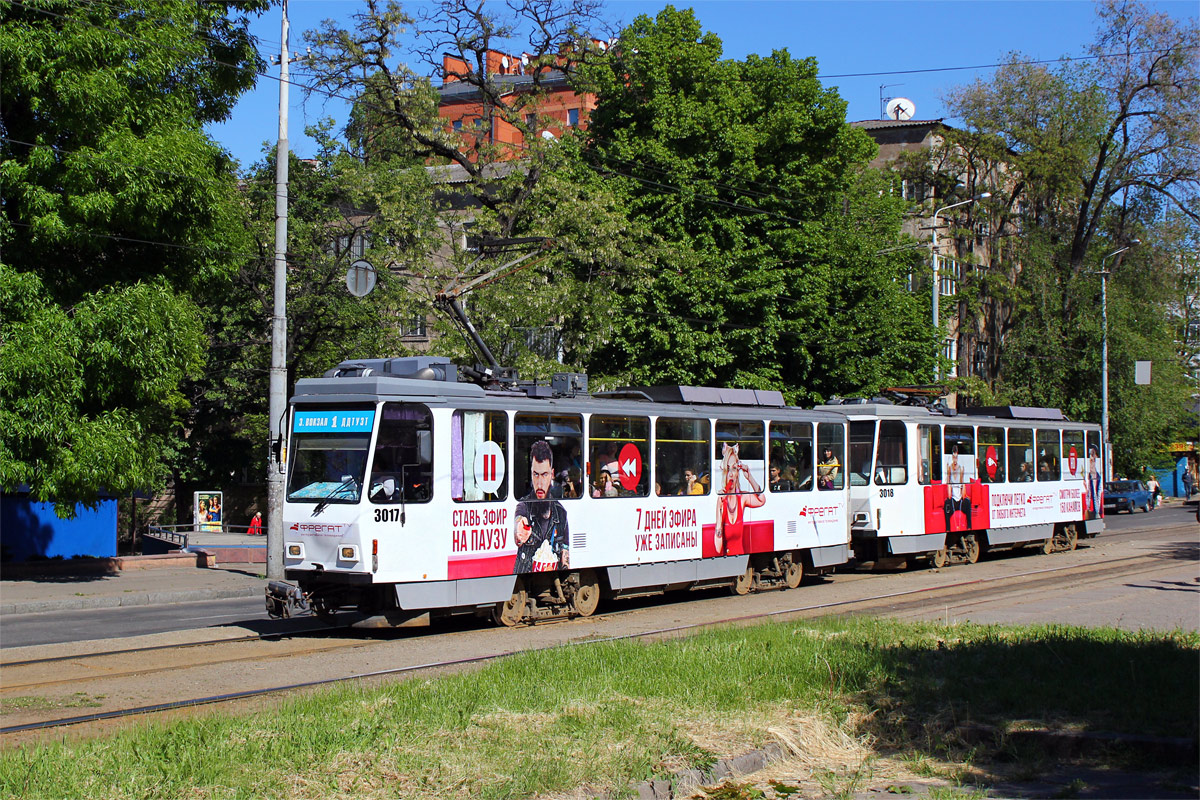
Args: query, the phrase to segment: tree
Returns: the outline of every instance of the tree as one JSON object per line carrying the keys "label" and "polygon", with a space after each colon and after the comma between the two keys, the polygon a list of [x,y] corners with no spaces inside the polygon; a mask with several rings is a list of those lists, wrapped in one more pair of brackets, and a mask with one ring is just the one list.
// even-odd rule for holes
{"label": "tree", "polygon": [[[466,299],[473,322],[497,354],[527,377],[563,370],[560,358],[579,366],[611,339],[610,307],[614,283],[623,275],[647,268],[640,258],[648,237],[627,219],[617,199],[594,171],[583,168],[575,135],[564,129],[554,139],[537,135],[548,126],[541,107],[552,86],[562,86],[582,60],[596,53],[593,40],[580,32],[596,23],[596,4],[586,0],[493,4],[448,0],[430,5],[419,17],[408,16],[397,4],[368,2],[349,30],[330,22],[305,36],[312,47],[313,90],[355,98],[346,133],[347,152],[361,163],[362,174],[379,176],[402,165],[430,162],[436,188],[434,203],[444,240],[424,254],[395,254],[390,260],[404,264],[410,314],[428,314],[439,290],[493,269],[517,255],[486,243],[515,238],[543,238],[553,242],[542,260],[473,293]],[[480,103],[481,122],[459,134],[438,116],[438,94],[429,80],[398,62],[400,52],[412,52],[435,75],[463,86]],[[469,364],[476,356],[448,320],[439,320],[438,353]],[[520,75],[498,75],[495,61],[506,48],[526,52]],[[497,143],[488,134],[500,120],[520,132],[523,142],[513,145]],[[457,170],[467,179],[438,183],[440,174]],[[412,31],[411,51],[403,50],[403,31]],[[390,220],[380,197],[378,223]]]}
{"label": "tree", "polygon": [[785,50],[737,61],[723,59],[720,38],[704,30],[692,12],[667,7],[654,18],[638,16],[603,57],[583,63],[580,86],[598,96],[588,132],[591,162],[627,199],[630,216],[665,242],[651,277],[628,287],[619,308],[610,368],[636,382],[677,382],[785,389],[792,400],[811,401],[830,394],[877,390],[888,383],[914,380],[933,353],[919,301],[901,289],[908,265],[903,255],[876,255],[899,234],[899,206],[863,171],[876,149],[866,134],[845,124],[845,102],[820,86],[813,59],[794,60]]}
{"label": "tree", "polygon": [[134,0],[120,16],[106,6],[45,0],[35,3],[0,3],[0,179],[2,186],[0,296],[0,484],[8,491],[27,483],[35,500],[56,500],[66,514],[76,501],[93,502],[102,491],[120,494],[161,484],[180,432],[178,415],[187,406],[179,382],[202,369],[206,346],[197,303],[224,280],[247,246],[230,158],[201,131],[205,123],[226,118],[237,96],[252,84],[259,65],[245,15],[266,9],[266,2],[190,2],[186,0]]}
{"label": "tree", "polygon": [[[563,81],[592,50],[591,41],[580,32],[597,21],[595,0],[539,0],[487,5],[481,0],[436,0],[417,17],[410,16],[394,1],[366,0],[365,11],[355,14],[353,29],[344,29],[332,20],[304,36],[312,49],[307,64],[314,76],[309,90],[353,97],[355,106],[347,132],[358,156],[367,159],[399,155],[457,165],[469,178],[475,201],[495,215],[495,236],[510,237],[519,226],[529,198],[541,178],[545,159],[552,145],[537,134],[544,124],[541,105],[551,84]],[[438,95],[430,80],[397,60],[404,49],[401,38],[412,29],[412,53],[437,77],[468,87],[481,104],[481,115],[475,126],[456,133],[438,115]],[[520,171],[496,171],[494,162],[514,157],[510,146],[496,143],[490,133],[499,119],[522,133]],[[509,76],[498,75],[489,55],[516,46],[528,49],[518,92]],[[443,54],[450,54],[455,65],[446,69]]]}
{"label": "tree", "polygon": [[[1159,235],[1169,217],[1176,232],[1200,224],[1200,120],[1193,111],[1200,98],[1200,28],[1194,22],[1178,23],[1139,4],[1106,0],[1097,5],[1100,28],[1088,63],[1070,62],[1055,68],[1026,63],[1018,53],[988,81],[981,80],[951,94],[952,110],[968,122],[968,131],[948,136],[948,146],[976,153],[971,164],[1002,164],[988,209],[994,216],[993,243],[1004,252],[995,262],[998,280],[988,283],[986,274],[960,287],[961,309],[970,321],[979,308],[999,307],[997,392],[1012,403],[1061,407],[1074,418],[1100,420],[1100,365],[1099,269],[1112,267],[1108,288],[1112,434],[1118,470],[1130,471],[1164,443],[1184,412],[1186,359],[1176,345],[1181,260],[1167,256],[1179,247]],[[1156,377],[1151,387],[1133,386],[1133,361],[1154,360]],[[1107,257],[1137,237],[1145,244],[1110,261]]]}

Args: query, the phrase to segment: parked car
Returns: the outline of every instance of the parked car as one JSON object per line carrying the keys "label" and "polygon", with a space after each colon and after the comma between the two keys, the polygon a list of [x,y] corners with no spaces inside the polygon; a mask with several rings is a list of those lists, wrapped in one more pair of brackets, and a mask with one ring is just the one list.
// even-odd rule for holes
{"label": "parked car", "polygon": [[1106,512],[1117,513],[1121,511],[1133,512],[1135,508],[1139,508],[1144,512],[1148,512],[1152,504],[1152,494],[1140,480],[1118,480],[1105,483],[1104,508]]}

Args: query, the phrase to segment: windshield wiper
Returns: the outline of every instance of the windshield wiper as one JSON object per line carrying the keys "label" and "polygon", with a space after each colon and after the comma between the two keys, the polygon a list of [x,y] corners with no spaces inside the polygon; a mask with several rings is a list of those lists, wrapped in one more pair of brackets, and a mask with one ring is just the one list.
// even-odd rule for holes
{"label": "windshield wiper", "polygon": [[328,505],[329,499],[344,489],[357,483],[355,477],[350,477],[326,494],[322,500],[312,510],[311,515],[316,516],[322,513]]}

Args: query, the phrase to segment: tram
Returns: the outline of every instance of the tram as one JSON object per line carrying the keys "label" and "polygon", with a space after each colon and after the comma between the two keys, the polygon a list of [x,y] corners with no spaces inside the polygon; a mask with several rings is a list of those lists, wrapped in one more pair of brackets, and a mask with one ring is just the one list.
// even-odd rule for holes
{"label": "tram", "polygon": [[440,357],[412,357],[344,362],[321,378],[298,380],[288,411],[287,476],[283,513],[285,578],[267,588],[267,611],[280,617],[305,608],[324,618],[346,609],[396,625],[419,615],[476,614],[508,626],[549,617],[591,615],[602,597],[632,596],[672,590],[727,585],[737,594],[798,586],[806,574],[821,574],[849,560],[851,488],[842,469],[849,421],[843,410],[805,410],[786,406],[780,392],[671,386],[588,394],[586,375],[565,372],[544,383],[461,381],[459,367]]}
{"label": "tram", "polygon": [[953,561],[973,563],[988,549],[1036,546],[1047,552],[1074,549],[1079,537],[1094,537],[1103,531],[1103,445],[1100,426],[1067,420],[1058,409],[1007,406],[956,411],[942,406],[908,405],[879,398],[868,402],[844,402],[817,407],[821,411],[842,414],[848,423],[847,471],[850,495],[852,548],[856,561],[882,564],[902,560],[927,560],[939,568]]}

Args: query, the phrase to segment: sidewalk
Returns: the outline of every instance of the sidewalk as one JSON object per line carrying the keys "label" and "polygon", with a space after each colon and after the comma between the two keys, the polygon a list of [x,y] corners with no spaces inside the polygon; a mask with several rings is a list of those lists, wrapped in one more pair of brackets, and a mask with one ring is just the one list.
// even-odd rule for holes
{"label": "sidewalk", "polygon": [[7,575],[0,579],[0,616],[62,610],[162,604],[187,601],[249,597],[262,597],[265,585],[265,564],[243,564],[227,563],[211,568],[182,565],[148,569],[124,569],[116,572],[83,574]]}

